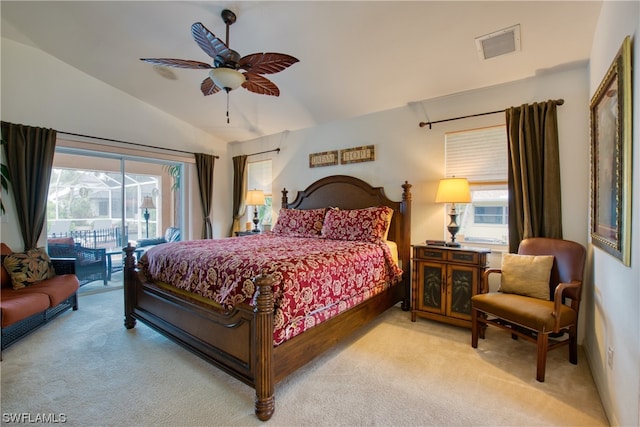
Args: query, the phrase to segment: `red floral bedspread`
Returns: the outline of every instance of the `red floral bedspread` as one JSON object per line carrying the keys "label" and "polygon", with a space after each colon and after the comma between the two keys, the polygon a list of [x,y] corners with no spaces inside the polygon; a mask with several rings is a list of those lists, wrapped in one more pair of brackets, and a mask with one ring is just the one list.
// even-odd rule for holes
{"label": "red floral bedspread", "polygon": [[279,344],[322,321],[342,312],[379,293],[401,278],[402,270],[393,262],[389,248],[383,241],[375,242],[332,240],[319,238],[285,237],[270,233],[255,236],[176,242],[156,246],[147,251],[139,262],[146,276],[211,299],[228,308],[240,303],[253,304],[255,289],[252,278],[263,272],[274,275],[278,279],[274,289],[276,307],[275,318],[274,345]]}

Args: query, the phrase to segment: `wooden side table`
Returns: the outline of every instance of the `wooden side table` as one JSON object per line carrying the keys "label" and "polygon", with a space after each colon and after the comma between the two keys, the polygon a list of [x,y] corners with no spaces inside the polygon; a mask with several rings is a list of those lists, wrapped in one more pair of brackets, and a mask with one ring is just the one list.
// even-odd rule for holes
{"label": "wooden side table", "polygon": [[411,320],[415,322],[418,316],[429,319],[464,327],[471,328],[471,297],[480,292],[481,278],[484,271],[487,267],[487,256],[491,251],[485,248],[450,247],[442,246],[413,245],[411,312]]}

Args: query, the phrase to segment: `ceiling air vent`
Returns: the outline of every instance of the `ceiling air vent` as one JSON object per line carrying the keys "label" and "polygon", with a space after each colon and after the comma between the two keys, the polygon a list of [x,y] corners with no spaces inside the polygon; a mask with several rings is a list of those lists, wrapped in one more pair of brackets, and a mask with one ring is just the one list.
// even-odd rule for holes
{"label": "ceiling air vent", "polygon": [[511,53],[520,51],[520,24],[504,29],[479,37],[475,39],[477,51],[480,59],[484,60]]}

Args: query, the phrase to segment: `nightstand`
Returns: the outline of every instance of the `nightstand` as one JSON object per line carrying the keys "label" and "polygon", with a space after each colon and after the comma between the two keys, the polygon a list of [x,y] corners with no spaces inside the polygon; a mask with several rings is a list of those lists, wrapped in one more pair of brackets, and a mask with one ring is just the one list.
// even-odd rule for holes
{"label": "nightstand", "polygon": [[487,256],[491,251],[485,248],[451,247],[441,246],[413,245],[412,273],[411,320],[415,322],[417,316],[465,327],[471,328],[471,297],[480,292],[482,274],[487,267]]}

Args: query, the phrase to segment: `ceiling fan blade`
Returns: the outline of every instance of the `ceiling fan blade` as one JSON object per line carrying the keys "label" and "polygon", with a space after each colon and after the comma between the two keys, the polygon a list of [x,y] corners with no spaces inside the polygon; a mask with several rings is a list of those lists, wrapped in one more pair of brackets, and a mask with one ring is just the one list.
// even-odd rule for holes
{"label": "ceiling fan blade", "polygon": [[212,33],[201,23],[197,22],[192,25],[191,32],[193,37],[196,42],[204,52],[214,59],[219,55],[226,58],[229,53],[229,47]]}
{"label": "ceiling fan blade", "polygon": [[148,62],[157,65],[175,67],[179,68],[194,69],[209,69],[214,68],[209,64],[197,61],[189,60],[176,59],[164,58],[141,58],[142,61]]}
{"label": "ceiling fan blade", "polygon": [[300,61],[296,58],[287,54],[268,52],[266,53],[256,53],[245,56],[239,60],[239,68],[244,69],[252,73],[267,74],[277,73]]}
{"label": "ceiling fan blade", "polygon": [[206,77],[201,84],[201,89],[202,93],[206,96],[219,92],[222,89],[216,85],[215,84],[211,79],[212,78]]}
{"label": "ceiling fan blade", "polygon": [[243,87],[248,90],[255,93],[274,96],[279,96],[280,92],[277,86],[272,82],[268,79],[258,74],[246,72],[244,75],[246,79],[242,86]]}

